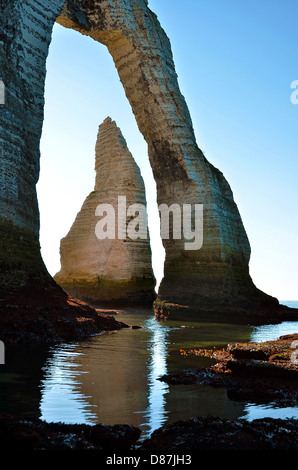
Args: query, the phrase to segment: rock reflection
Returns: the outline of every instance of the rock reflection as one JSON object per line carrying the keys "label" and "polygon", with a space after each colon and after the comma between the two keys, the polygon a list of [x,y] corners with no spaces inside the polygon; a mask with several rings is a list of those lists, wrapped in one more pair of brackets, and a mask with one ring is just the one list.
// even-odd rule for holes
{"label": "rock reflection", "polygon": [[77,363],[81,353],[76,351],[78,345],[74,344],[65,344],[59,346],[58,350],[52,350],[50,355],[44,368],[45,376],[41,382],[42,396],[40,403],[40,418],[48,422],[55,421],[59,421],[70,424],[81,423],[91,424],[96,422],[96,414],[91,411],[91,406],[88,401],[89,397],[80,392],[82,379],[81,375],[87,373],[87,371],[81,371]]}
{"label": "rock reflection", "polygon": [[160,376],[167,373],[167,351],[169,328],[156,321],[154,317],[146,315],[143,319],[143,330],[124,330],[92,338],[79,344],[63,345],[52,351],[44,368],[44,377],[41,383],[42,398],[40,404],[41,418],[47,421],[61,421],[67,423],[94,423],[115,424],[124,423],[139,426],[143,433],[143,437],[147,437],[167,420],[166,402],[165,397],[169,389],[167,384],[158,380]]}
{"label": "rock reflection", "polygon": [[[78,423],[131,424],[142,429],[142,438],[146,438],[163,424],[196,417],[212,415],[231,419],[261,415],[274,415],[275,411],[270,405],[264,409],[254,404],[230,400],[224,387],[214,388],[196,384],[190,385],[169,385],[157,379],[163,375],[189,368],[208,367],[209,363],[203,358],[181,356],[180,347],[210,347],[211,343],[218,347],[223,347],[229,342],[246,341],[259,335],[263,338],[280,333],[280,328],[265,326],[253,329],[246,326],[198,323],[194,325],[180,325],[173,322],[157,322],[150,312],[131,312],[117,317],[126,323],[142,325],[143,329],[126,329],[93,337],[79,344],[63,345],[54,350],[47,357],[46,365],[39,372],[41,400],[40,405],[41,418],[47,421],[60,421],[68,423]],[[290,326],[288,322],[284,327],[289,332]],[[294,410],[284,410],[281,414],[287,412]]]}
{"label": "rock reflection", "polygon": [[40,384],[44,377],[44,373],[43,369],[48,357],[48,350],[46,346],[31,344],[6,344],[6,358],[5,365],[1,366],[0,375],[0,412],[8,413],[17,416],[28,416],[34,418],[40,418],[39,404],[41,399],[41,393]]}
{"label": "rock reflection", "polygon": [[167,418],[166,403],[165,396],[169,390],[169,385],[156,379],[167,373],[167,349],[169,328],[163,326],[153,318],[150,318],[146,323],[146,329],[151,333],[151,337],[148,343],[148,349],[150,352],[150,357],[148,363],[148,383],[149,387],[148,394],[148,407],[144,415],[146,419],[144,437],[151,434],[156,429],[157,429],[163,425]]}

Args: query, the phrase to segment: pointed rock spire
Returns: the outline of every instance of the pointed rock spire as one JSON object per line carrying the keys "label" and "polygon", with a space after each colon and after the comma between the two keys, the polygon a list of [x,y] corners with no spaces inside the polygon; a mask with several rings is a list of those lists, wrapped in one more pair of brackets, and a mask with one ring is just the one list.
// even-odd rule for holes
{"label": "pointed rock spire", "polygon": [[99,127],[95,150],[95,168],[96,174],[94,191],[89,194],[66,237],[60,241],[61,270],[53,278],[68,294],[86,301],[96,306],[117,305],[152,305],[155,295],[154,289],[155,283],[152,267],[149,235],[147,227],[145,187],[140,171],[127,147],[126,142],[120,130],[111,118],[107,118]]}

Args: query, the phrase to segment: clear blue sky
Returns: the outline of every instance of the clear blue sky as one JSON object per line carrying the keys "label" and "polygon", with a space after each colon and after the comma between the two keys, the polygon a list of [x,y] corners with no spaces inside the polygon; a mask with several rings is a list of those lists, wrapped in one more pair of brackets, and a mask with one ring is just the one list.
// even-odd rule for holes
{"label": "clear blue sky", "polygon": [[[258,287],[281,300],[298,300],[298,246],[297,242],[298,226],[297,208],[298,204],[297,178],[298,174],[298,106],[291,103],[291,82],[298,79],[298,33],[297,28],[298,0],[252,0],[246,3],[233,0],[149,0],[149,6],[157,15],[171,41],[181,92],[185,97],[190,110],[198,144],[210,162],[220,169],[230,183],[251,244],[252,252],[250,267],[252,278]],[[147,155],[147,146],[138,129],[112,60],[105,46],[56,24],[47,64],[46,101],[44,126],[41,145],[41,174],[38,186],[38,194],[41,216],[41,241],[43,257],[50,273],[54,275],[60,268],[59,243],[68,231],[85,198],[94,187],[94,148],[98,126],[109,115],[121,129],[131,151],[141,169],[146,184],[154,267],[158,280],[162,275],[163,252],[158,235],[158,220],[155,205],[155,188]]]}

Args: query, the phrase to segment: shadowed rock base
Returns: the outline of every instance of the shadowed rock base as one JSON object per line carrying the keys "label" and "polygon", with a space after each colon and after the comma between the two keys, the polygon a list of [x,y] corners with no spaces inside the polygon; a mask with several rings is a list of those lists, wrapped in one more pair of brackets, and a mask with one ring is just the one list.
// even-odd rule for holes
{"label": "shadowed rock base", "polygon": [[17,291],[4,300],[0,300],[0,339],[5,342],[25,342],[50,344],[65,341],[81,340],[87,337],[106,331],[128,328],[126,324],[118,321],[112,316],[96,310],[84,302],[69,296],[58,286],[52,281],[50,287],[34,282]]}
{"label": "shadowed rock base", "polygon": [[78,298],[97,308],[132,307],[144,307],[151,308],[156,297],[154,290],[152,290],[152,286],[153,282],[149,279],[147,281],[141,278],[127,281],[106,280],[101,278],[102,279],[94,281],[93,286],[90,281],[84,287],[84,280],[70,284],[64,284],[63,289],[74,297]]}
{"label": "shadowed rock base", "polygon": [[160,319],[179,319],[186,318],[209,319],[213,318],[220,321],[230,321],[256,323],[280,322],[286,320],[298,320],[298,310],[280,304],[278,299],[267,294],[256,287],[250,276],[248,266],[230,265],[226,263],[199,263],[187,272],[182,268],[182,260],[180,272],[184,272],[180,284],[172,268],[170,274],[162,280],[154,307],[156,316]]}
{"label": "shadowed rock base", "polygon": [[118,451],[130,450],[139,438],[141,431],[137,428],[133,426],[120,424],[111,426],[102,424],[98,424],[93,426],[84,424],[79,425],[73,424],[50,423],[37,419],[24,419],[15,417],[8,415],[0,415],[0,448],[1,452],[14,450],[25,451],[33,451],[48,450],[53,451],[81,450],[104,451]]}
{"label": "shadowed rock base", "polygon": [[279,303],[277,299],[263,292],[256,287],[251,279],[247,269],[240,267],[236,270],[223,264],[214,266],[212,265],[200,266],[197,276],[186,273],[184,278],[178,286],[175,278],[166,278],[162,281],[157,298],[154,303],[155,316],[161,320],[172,319],[184,319],[213,320],[221,322],[232,321],[238,323],[248,323],[253,324],[276,323],[288,320],[298,320],[298,309],[288,307]]}
{"label": "shadowed rock base", "polygon": [[248,324],[252,325],[273,324],[280,323],[284,321],[298,321],[298,309],[292,308],[278,304],[272,305],[253,305],[253,306],[242,304],[241,306],[233,305],[212,305],[200,308],[196,306],[181,305],[157,299],[154,303],[154,312],[157,319],[163,321],[172,320],[207,321],[214,321],[220,323]]}
{"label": "shadowed rock base", "polygon": [[148,451],[195,451],[226,451],[230,450],[255,451],[297,450],[298,444],[298,421],[294,419],[283,420],[281,419],[262,419],[249,422],[241,419],[237,420],[231,420],[214,417],[202,418],[199,417],[188,421],[181,421],[170,425],[166,425],[154,432],[151,437],[142,444],[141,449]]}

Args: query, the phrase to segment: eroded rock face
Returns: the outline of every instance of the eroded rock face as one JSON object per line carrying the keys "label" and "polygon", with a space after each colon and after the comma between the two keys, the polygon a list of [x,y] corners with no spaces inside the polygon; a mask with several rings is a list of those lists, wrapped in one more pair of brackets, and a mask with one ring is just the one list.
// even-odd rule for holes
{"label": "eroded rock face", "polygon": [[[147,226],[147,220],[143,220],[146,227],[146,233],[139,233],[139,226],[130,234],[140,238],[132,239],[129,235],[129,220],[133,216],[126,217],[127,209],[135,204],[140,204],[145,209],[146,203],[144,182],[138,167],[127,147],[126,142],[115,122],[108,117],[99,127],[96,145],[96,159],[95,163],[96,177],[94,191],[87,197],[70,230],[66,237],[61,240],[60,250],[61,260],[61,270],[54,277],[57,283],[69,294],[96,305],[140,305],[151,306],[156,296],[154,291],[155,279],[152,271],[150,242]],[[98,239],[98,235],[106,236],[107,229],[114,228],[111,238]],[[104,210],[106,204],[110,205],[107,209],[116,216],[109,221],[108,214]],[[98,206],[102,207],[102,218],[96,215]],[[122,239],[118,237],[119,229],[124,230]],[[132,220],[138,221],[139,215],[137,211]],[[97,228],[97,223],[102,220],[101,231]]]}
{"label": "eroded rock face", "polygon": [[165,317],[173,304],[185,305],[197,310],[236,310],[240,307],[246,310],[277,308],[278,301],[257,290],[249,275],[250,245],[230,187],[222,173],[208,162],[197,145],[188,108],[179,88],[170,43],[155,14],[148,8],[146,0],[124,2],[120,0],[108,2],[82,2],[84,21],[68,3],[57,21],[62,25],[76,29],[106,45],[113,58],[120,78],[135,115],[139,128],[148,144],[149,156],[157,186],[158,204],[177,204],[182,208],[184,204],[204,204],[204,241],[201,250],[185,251],[184,240],[163,240],[166,253],[164,275],[155,305],[157,316],[161,312]]}
{"label": "eroded rock face", "polygon": [[[5,105],[1,106],[0,117],[0,159],[1,163],[0,180],[0,243],[0,301],[7,302],[9,298],[28,288],[32,284],[37,285],[37,289],[58,292],[55,284],[45,267],[40,254],[39,237],[39,215],[35,188],[39,175],[39,144],[43,121],[44,87],[48,49],[51,39],[52,27],[63,5],[63,0],[56,0],[43,2],[33,1],[19,2],[15,0],[0,3],[0,72],[5,88]],[[45,303],[51,303],[51,295],[45,295]]]}
{"label": "eroded rock face", "polygon": [[1,143],[1,275],[1,298],[6,299],[11,291],[18,292],[20,285],[24,290],[33,280],[40,290],[56,289],[41,260],[39,246],[39,219],[35,188],[39,170],[39,142],[42,126],[45,65],[53,25],[56,19],[60,24],[79,31],[106,45],[111,54],[140,129],[148,144],[149,156],[157,186],[158,204],[204,204],[204,243],[200,250],[188,251],[184,250],[184,240],[164,240],[166,255],[164,274],[156,304],[156,312],[165,315],[173,303],[189,306],[192,310],[219,311],[243,309],[265,311],[279,308],[277,300],[262,293],[254,285],[249,274],[250,246],[231,190],[223,175],[207,161],[197,145],[188,108],[179,88],[169,40],[145,0],[89,0],[73,1],[55,0],[40,2],[36,0],[21,2],[11,0],[0,4],[1,24],[0,60],[2,79],[6,86],[6,104],[0,115]]}

